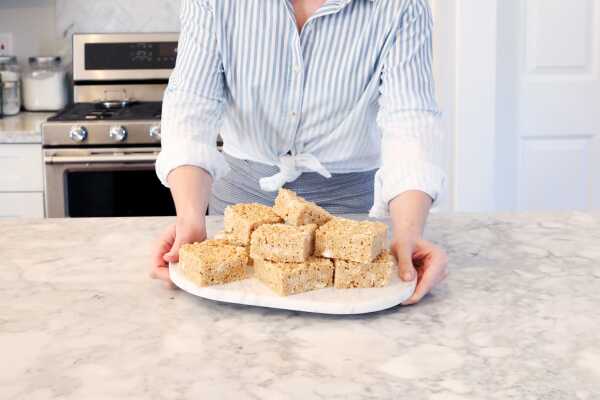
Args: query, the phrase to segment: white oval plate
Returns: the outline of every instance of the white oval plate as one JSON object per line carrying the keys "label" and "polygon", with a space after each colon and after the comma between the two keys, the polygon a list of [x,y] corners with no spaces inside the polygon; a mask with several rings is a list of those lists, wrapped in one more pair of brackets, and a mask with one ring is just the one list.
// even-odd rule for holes
{"label": "white oval plate", "polygon": [[415,289],[416,281],[410,282],[404,282],[399,279],[396,273],[392,273],[392,278],[388,286],[381,288],[357,289],[341,289],[327,288],[284,297],[277,294],[253,277],[240,281],[219,285],[204,287],[200,287],[189,280],[179,271],[178,264],[174,263],[169,266],[170,276],[175,285],[189,293],[207,299],[230,303],[324,314],[364,314],[384,310],[395,306],[410,298]]}

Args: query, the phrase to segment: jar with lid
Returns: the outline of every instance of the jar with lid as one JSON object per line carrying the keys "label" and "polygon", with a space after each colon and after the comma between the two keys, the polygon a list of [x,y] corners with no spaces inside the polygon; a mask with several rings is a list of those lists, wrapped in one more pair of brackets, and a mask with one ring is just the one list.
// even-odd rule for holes
{"label": "jar with lid", "polygon": [[20,70],[15,56],[0,56],[0,91],[2,92],[0,97],[2,105],[0,114],[8,116],[18,114],[21,108],[21,95]]}
{"label": "jar with lid", "polygon": [[67,103],[67,81],[65,68],[63,67],[61,58],[57,56],[40,56],[29,58],[29,65],[23,76],[23,102],[24,108],[30,111],[58,111],[65,107]]}

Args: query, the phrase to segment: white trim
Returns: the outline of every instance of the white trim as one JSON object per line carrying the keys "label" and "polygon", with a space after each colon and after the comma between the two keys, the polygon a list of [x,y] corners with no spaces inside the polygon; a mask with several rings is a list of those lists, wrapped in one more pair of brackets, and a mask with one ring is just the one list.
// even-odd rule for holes
{"label": "white trim", "polygon": [[454,130],[454,161],[453,202],[455,211],[489,212],[495,210],[495,171],[496,109],[497,24],[498,0],[456,0],[456,76]]}
{"label": "white trim", "polygon": [[436,209],[443,211],[449,211],[453,210],[454,186],[454,166],[453,162],[454,154],[454,119],[456,104],[455,97],[455,63],[456,43],[455,38],[456,24],[456,5],[455,1],[439,0],[430,0],[434,22],[433,44],[434,50],[434,73],[436,84],[436,95],[440,108],[443,113],[442,123],[446,134],[442,148],[444,149],[440,163],[446,172],[448,177],[447,192],[440,197]]}

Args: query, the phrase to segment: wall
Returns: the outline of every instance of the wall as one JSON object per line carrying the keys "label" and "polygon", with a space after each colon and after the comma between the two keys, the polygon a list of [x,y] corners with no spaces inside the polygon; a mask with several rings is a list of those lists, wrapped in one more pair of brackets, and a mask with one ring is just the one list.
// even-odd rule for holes
{"label": "wall", "polygon": [[57,54],[65,57],[68,63],[71,53],[71,35],[75,32],[91,33],[96,32],[170,32],[179,30],[178,18],[179,14],[180,0],[99,0],[95,1],[85,0],[0,0],[0,32],[13,32],[14,53],[25,66],[28,56],[46,54]]}
{"label": "wall", "polygon": [[56,0],[56,30],[61,33],[61,47],[65,53],[70,53],[71,49],[70,37],[74,32],[87,33],[112,32],[171,32],[179,30],[179,14],[180,0],[101,0],[97,1],[83,0]]}
{"label": "wall", "polygon": [[59,42],[56,30],[55,13],[55,0],[0,0],[0,33],[12,32],[14,52],[17,56],[22,64],[26,64],[28,57],[34,55],[57,54],[59,46]]}

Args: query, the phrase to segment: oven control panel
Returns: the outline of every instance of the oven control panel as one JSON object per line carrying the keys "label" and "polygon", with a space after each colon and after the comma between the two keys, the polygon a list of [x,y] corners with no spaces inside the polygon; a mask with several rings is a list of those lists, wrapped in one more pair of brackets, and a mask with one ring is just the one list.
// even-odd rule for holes
{"label": "oven control panel", "polygon": [[85,43],[84,48],[85,70],[129,70],[170,69],[174,68],[177,54],[177,41],[173,42],[136,42],[114,43]]}

